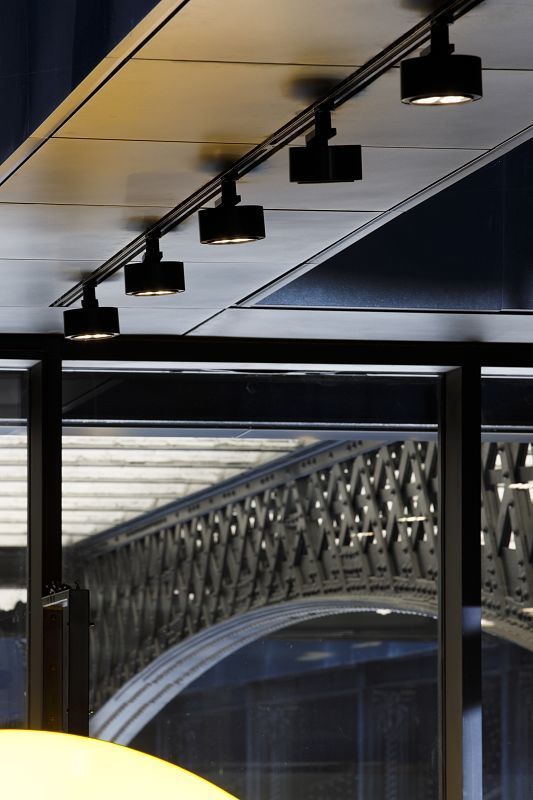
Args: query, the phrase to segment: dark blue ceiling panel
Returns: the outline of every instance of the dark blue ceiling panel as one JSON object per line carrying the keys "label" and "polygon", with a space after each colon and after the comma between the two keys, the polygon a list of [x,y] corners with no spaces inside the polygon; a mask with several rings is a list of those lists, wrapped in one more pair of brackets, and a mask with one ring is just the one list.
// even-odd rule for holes
{"label": "dark blue ceiling panel", "polygon": [[533,309],[533,259],[531,214],[533,206],[533,144],[528,142],[403,214],[264,299],[260,304],[275,306],[450,310]]}
{"label": "dark blue ceiling panel", "polygon": [[4,109],[0,137],[0,161],[5,160],[43,121],[136,24],[157,4],[159,0],[19,0],[2,3],[2,24],[0,28],[0,98]]}

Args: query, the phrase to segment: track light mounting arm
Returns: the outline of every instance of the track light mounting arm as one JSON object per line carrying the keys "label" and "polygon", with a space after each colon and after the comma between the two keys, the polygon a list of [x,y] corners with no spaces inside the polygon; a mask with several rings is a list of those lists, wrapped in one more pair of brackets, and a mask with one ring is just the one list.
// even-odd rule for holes
{"label": "track light mounting arm", "polygon": [[98,301],[96,297],[96,283],[91,282],[83,285],[83,291],[81,304],[82,308],[88,309],[91,308],[97,308],[99,305]]}
{"label": "track light mounting arm", "polygon": [[305,140],[307,146],[314,146],[327,145],[327,142],[336,135],[337,131],[331,124],[331,110],[326,107],[321,107],[316,110],[315,115],[315,126],[313,131],[306,135]]}
{"label": "track light mounting arm", "polygon": [[241,197],[237,192],[235,179],[231,178],[224,178],[221,182],[221,194],[219,199],[215,202],[215,206],[235,206],[241,201]]}
{"label": "track light mounting arm", "polygon": [[421,51],[421,55],[446,56],[453,54],[455,51],[455,45],[450,43],[449,36],[449,26],[453,20],[441,17],[432,22],[430,34],[430,42],[429,46]]}
{"label": "track light mounting arm", "polygon": [[156,232],[152,232],[146,235],[146,244],[145,253],[143,257],[143,261],[156,262],[161,262],[163,255],[159,247],[160,234]]}

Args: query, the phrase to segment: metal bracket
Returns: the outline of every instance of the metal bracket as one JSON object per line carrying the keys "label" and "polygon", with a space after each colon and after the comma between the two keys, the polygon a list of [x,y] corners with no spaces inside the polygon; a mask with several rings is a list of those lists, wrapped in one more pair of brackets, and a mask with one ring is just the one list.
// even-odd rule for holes
{"label": "metal bracket", "polygon": [[43,726],[45,730],[60,731],[80,735],[88,735],[89,721],[89,591],[80,589],[66,589],[42,598],[43,648]]}

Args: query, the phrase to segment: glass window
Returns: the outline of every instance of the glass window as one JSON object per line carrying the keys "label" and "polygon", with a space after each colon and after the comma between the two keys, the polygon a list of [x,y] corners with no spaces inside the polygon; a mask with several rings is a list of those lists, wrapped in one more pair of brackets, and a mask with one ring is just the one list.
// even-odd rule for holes
{"label": "glass window", "polygon": [[27,380],[25,372],[0,371],[0,472],[1,480],[0,503],[0,728],[24,727],[26,718],[26,584],[27,530]]}
{"label": "glass window", "polygon": [[483,650],[483,719],[484,793],[486,798],[498,797],[504,800],[520,800],[528,796],[533,775],[533,727],[531,710],[533,701],[533,585],[531,575],[533,500],[533,375],[525,370],[508,371],[503,369],[484,370],[482,413],[483,429],[482,460],[482,553],[484,645]]}
{"label": "glass window", "polygon": [[68,579],[90,589],[94,626],[91,644],[91,735],[135,746],[191,769],[242,798],[345,797],[384,796],[393,789],[399,799],[437,797],[437,639],[436,560],[437,510],[436,380],[433,375],[337,374],[75,373],[65,373],[63,470],[65,562]]}
{"label": "glass window", "polygon": [[171,701],[133,741],[132,746],[166,758],[208,778],[240,798],[344,798],[386,797],[437,798],[435,737],[436,705],[436,622],[433,617],[378,610],[374,612],[351,612],[293,626],[253,643],[218,663]]}

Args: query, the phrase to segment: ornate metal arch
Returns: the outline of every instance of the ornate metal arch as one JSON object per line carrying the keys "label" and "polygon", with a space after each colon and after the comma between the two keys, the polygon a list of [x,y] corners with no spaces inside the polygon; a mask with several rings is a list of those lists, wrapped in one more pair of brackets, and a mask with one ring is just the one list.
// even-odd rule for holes
{"label": "ornate metal arch", "polygon": [[[330,598],[286,603],[254,610],[205,629],[173,646],[131,679],[96,713],[91,722],[91,736],[126,745],[179,693],[203,674],[222,660],[248,644],[286,627],[317,618],[348,613],[371,611],[381,607],[371,602],[366,603],[349,598]],[[395,606],[392,610],[412,614],[423,614],[427,616],[426,612],[408,607],[402,610]]]}
{"label": "ornate metal arch", "polygon": [[[98,709],[123,686],[180,643],[206,629],[255,610],[296,602],[350,598],[351,602],[415,610],[433,616],[436,612],[438,475],[436,442],[408,441],[369,446],[359,442],[321,444],[262,469],[115,530],[89,540],[72,549],[71,573],[91,589],[96,627],[92,645],[92,705]],[[482,516],[484,615],[493,632],[533,649],[533,583],[532,579],[533,523],[530,480],[533,486],[533,446],[526,443],[487,443],[482,450]]]}

